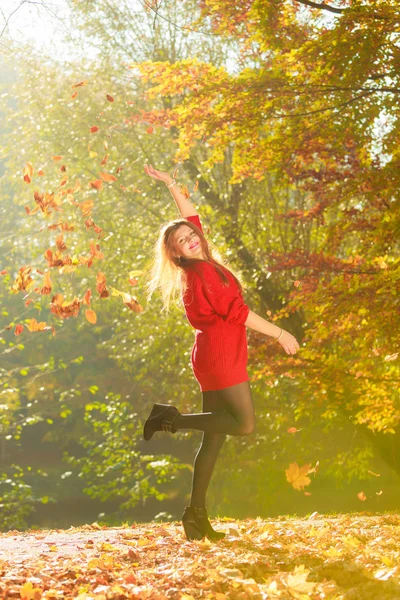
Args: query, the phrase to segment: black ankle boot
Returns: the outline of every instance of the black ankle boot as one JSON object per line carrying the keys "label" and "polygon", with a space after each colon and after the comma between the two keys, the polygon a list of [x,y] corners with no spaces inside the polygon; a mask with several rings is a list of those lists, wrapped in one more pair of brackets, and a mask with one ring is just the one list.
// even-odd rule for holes
{"label": "black ankle boot", "polygon": [[155,403],[144,425],[143,436],[145,440],[150,440],[153,435],[156,431],[164,431],[174,433],[178,430],[174,423],[177,418],[181,414],[177,408],[171,405],[165,404],[159,404]]}
{"label": "black ankle boot", "polygon": [[208,516],[206,508],[187,506],[182,517],[182,523],[188,540],[195,539],[202,539],[206,537],[211,540],[218,540],[224,538],[226,534],[222,532],[215,531],[212,527],[208,519]]}

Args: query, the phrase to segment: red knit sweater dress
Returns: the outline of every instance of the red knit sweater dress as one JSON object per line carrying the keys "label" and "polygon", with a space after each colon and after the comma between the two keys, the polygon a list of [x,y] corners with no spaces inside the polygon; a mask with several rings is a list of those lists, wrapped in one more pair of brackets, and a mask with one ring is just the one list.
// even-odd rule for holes
{"label": "red knit sweater dress", "polygon": [[[183,299],[186,315],[191,325],[196,329],[195,340],[191,357],[192,369],[202,391],[220,390],[249,380],[247,369],[247,340],[245,323],[250,309],[244,302],[240,289],[231,273],[226,271],[229,282],[228,287],[222,282],[215,267],[207,262],[200,261],[195,267],[187,270],[187,287],[183,294]],[[202,230],[199,216],[188,216],[186,219]]]}

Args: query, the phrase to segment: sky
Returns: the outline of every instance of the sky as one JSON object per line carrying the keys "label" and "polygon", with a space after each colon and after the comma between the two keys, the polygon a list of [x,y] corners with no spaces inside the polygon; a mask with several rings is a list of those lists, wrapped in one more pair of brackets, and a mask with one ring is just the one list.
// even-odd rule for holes
{"label": "sky", "polygon": [[18,44],[25,41],[31,41],[35,47],[41,48],[53,42],[69,28],[70,24],[70,0],[1,0],[0,5],[0,31],[3,33],[0,39],[4,42],[11,40]]}
{"label": "sky", "polygon": [[[35,49],[60,60],[65,56],[67,46],[64,40],[67,33],[73,29],[73,24],[71,7],[73,0],[0,0],[0,70],[2,65],[12,67],[12,63],[16,60],[23,60],[26,56],[21,46],[27,43]],[[71,57],[74,50],[69,47],[67,56]],[[75,54],[82,53],[82,48],[75,48]]]}

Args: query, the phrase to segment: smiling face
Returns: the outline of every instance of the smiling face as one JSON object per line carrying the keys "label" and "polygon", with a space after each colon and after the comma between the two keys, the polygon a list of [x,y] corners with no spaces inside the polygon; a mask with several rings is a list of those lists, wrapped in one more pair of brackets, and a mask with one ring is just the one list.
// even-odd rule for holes
{"label": "smiling face", "polygon": [[204,259],[200,237],[197,234],[193,229],[186,225],[182,225],[176,230],[174,237],[174,243],[177,255],[186,258]]}

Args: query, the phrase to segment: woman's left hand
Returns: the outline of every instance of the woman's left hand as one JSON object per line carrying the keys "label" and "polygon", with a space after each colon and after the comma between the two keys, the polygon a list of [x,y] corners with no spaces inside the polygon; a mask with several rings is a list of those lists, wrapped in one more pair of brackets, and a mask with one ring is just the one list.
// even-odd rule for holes
{"label": "woman's left hand", "polygon": [[299,344],[294,336],[285,330],[283,330],[283,333],[278,341],[278,342],[283,348],[287,354],[294,355],[300,348]]}

